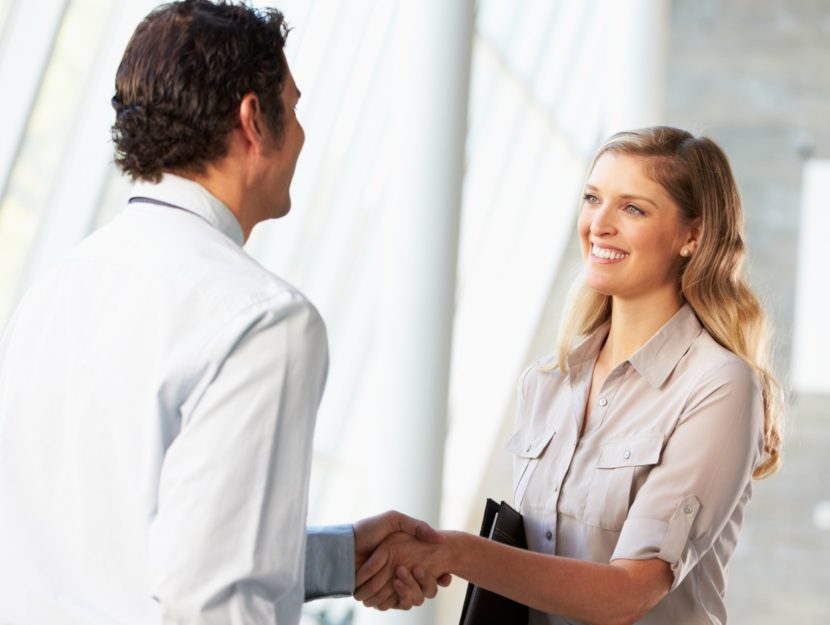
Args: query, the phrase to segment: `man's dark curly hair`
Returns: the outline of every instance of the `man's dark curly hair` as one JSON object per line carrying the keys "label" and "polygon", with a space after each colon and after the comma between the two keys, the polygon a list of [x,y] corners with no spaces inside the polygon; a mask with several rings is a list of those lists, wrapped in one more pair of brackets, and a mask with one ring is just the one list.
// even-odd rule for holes
{"label": "man's dark curly hair", "polygon": [[140,23],[127,46],[116,75],[115,94],[111,101],[117,117],[112,128],[116,165],[133,180],[141,179],[157,182],[164,171],[202,173],[206,164],[224,155],[228,147],[228,135],[239,123],[239,106],[243,96],[252,92],[257,96],[270,129],[278,139],[282,136],[284,114],[280,93],[288,72],[283,50],[288,32],[283,15],[275,9],[254,9],[247,6],[206,0],[185,0],[159,6]]}

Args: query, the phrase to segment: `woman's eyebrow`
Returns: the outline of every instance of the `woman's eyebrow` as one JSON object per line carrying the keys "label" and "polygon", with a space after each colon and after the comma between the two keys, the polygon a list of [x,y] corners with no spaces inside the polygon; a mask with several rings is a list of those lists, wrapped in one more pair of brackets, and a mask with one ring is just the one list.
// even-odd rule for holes
{"label": "woman's eyebrow", "polygon": [[656,202],[647,197],[628,194],[626,194],[619,197],[626,200],[631,200],[649,203],[655,208],[659,208]]}
{"label": "woman's eyebrow", "polygon": [[[631,194],[624,194],[620,196],[620,198],[627,201],[636,201],[645,202],[650,204],[656,208],[659,208],[658,204],[653,200],[647,197]],[[591,184],[585,184],[585,190],[595,192],[600,190],[597,187]]]}

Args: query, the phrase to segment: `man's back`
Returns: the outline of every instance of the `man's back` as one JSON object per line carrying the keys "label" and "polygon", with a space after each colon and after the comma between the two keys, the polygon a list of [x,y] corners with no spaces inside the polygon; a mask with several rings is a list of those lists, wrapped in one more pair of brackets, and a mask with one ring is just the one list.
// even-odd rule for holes
{"label": "man's back", "polygon": [[[156,594],[171,617],[208,613],[215,604],[219,623],[227,610],[280,612],[273,600],[290,596],[291,612],[296,612],[302,597],[302,553],[310,447],[316,410],[323,387],[327,360],[325,331],[319,316],[301,294],[262,268],[241,250],[242,232],[230,212],[195,183],[167,175],[161,185],[147,187],[157,198],[136,199],[115,222],[88,238],[28,293],[8,326],[0,350],[0,623],[159,623]],[[257,580],[249,593],[227,586],[246,577]],[[273,500],[275,493],[293,503],[287,507]],[[222,605],[232,592],[236,607]]]}

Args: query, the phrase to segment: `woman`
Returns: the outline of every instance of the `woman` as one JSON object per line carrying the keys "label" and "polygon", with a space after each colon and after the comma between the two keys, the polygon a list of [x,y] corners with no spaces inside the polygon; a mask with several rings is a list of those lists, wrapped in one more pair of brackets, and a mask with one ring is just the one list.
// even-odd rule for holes
{"label": "woman", "polygon": [[517,431],[507,445],[515,455],[514,501],[524,516],[529,551],[519,550],[459,532],[447,532],[444,544],[424,547],[397,535],[358,573],[359,597],[374,605],[387,600],[393,569],[421,564],[432,574],[452,573],[531,607],[530,623],[725,623],[726,566],[733,553],[751,493],[751,479],[770,476],[779,466],[781,442],[777,386],[767,366],[768,351],[763,310],[742,277],[743,244],[741,203],[727,159],[716,143],[674,128],[657,127],[616,134],[600,149],[591,166],[578,223],[585,270],[561,329],[558,354],[531,367],[522,377]]}

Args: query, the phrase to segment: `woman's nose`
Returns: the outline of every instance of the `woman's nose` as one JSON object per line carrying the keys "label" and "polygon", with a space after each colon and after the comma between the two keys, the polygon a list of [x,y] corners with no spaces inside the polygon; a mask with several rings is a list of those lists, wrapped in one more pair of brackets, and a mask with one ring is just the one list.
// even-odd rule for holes
{"label": "woman's nose", "polygon": [[606,205],[602,205],[595,210],[591,220],[590,229],[591,233],[595,235],[612,234],[616,232],[616,228],[613,211]]}

